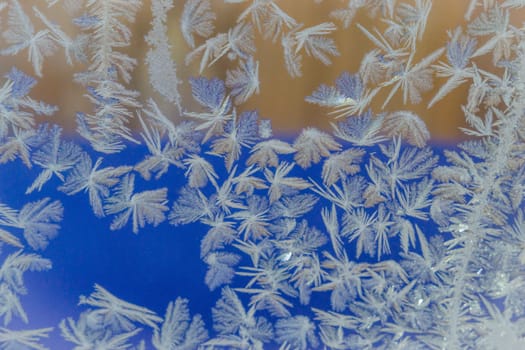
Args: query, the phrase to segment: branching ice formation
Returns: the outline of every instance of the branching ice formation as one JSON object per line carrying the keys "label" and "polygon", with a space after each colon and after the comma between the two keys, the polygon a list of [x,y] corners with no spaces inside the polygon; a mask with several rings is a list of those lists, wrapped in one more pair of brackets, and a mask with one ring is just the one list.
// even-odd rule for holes
{"label": "branching ice formation", "polygon": [[[512,23],[510,14],[524,10],[525,1],[470,1],[465,11],[466,25],[450,29],[446,44],[427,53],[420,50],[435,0],[354,0],[334,4],[330,14],[316,23],[302,23],[285,0],[226,0],[220,4],[207,0],[150,0],[58,0],[26,6],[26,2],[10,0],[0,3],[2,38],[0,55],[28,58],[32,72],[15,67],[4,68],[0,91],[0,165],[24,170],[31,178],[19,188],[20,198],[12,202],[0,196],[0,349],[46,349],[49,339],[61,338],[76,349],[510,349],[525,348],[525,29]],[[109,219],[107,229],[134,232],[195,225],[201,244],[194,261],[206,267],[201,280],[215,304],[206,315],[192,315],[189,308],[200,301],[175,295],[162,311],[121,299],[94,280],[92,293],[78,300],[83,311],[48,327],[32,327],[31,312],[23,307],[24,296],[39,292],[26,289],[27,272],[51,270],[52,262],[44,256],[70,212],[63,198],[85,194],[96,220]],[[325,81],[304,100],[327,110],[332,132],[306,126],[294,140],[275,138],[269,122],[244,105],[268,87],[259,80],[265,58],[256,45],[262,39],[282,48],[282,63],[292,80],[309,74],[304,64],[307,59],[328,66],[344,52],[333,34],[351,28],[374,47],[361,57],[358,71],[341,73],[335,82]],[[61,113],[60,108],[30,97],[37,78],[45,80],[48,64],[59,48],[64,49],[65,60],[77,73],[70,78],[81,85],[93,111],[76,113],[78,138],[71,137],[61,126],[46,123],[44,118]],[[429,143],[432,137],[422,117],[411,108],[418,103],[433,108],[464,84],[469,91],[462,107],[467,140],[444,150]],[[149,3],[151,10],[150,30],[142,41],[150,47],[133,58],[126,49],[133,40],[132,21]],[[136,66],[146,65],[152,96],[132,89]],[[76,31],[58,24],[55,10],[62,6],[72,12]],[[238,14],[228,28],[218,28],[218,5]],[[181,51],[191,78],[184,79],[176,57]],[[376,27],[366,27],[357,21],[360,14],[375,18]],[[132,164],[118,160],[134,146]],[[177,173],[185,183],[159,183]],[[214,78],[212,68],[225,65],[226,73]],[[170,37],[177,23],[179,36]],[[393,111],[396,99],[403,107]],[[319,0],[301,6],[317,6]]]}

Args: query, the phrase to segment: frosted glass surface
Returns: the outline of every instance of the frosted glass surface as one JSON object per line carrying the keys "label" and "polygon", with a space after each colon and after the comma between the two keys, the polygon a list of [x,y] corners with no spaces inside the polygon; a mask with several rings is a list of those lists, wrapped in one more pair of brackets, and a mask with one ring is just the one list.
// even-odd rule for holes
{"label": "frosted glass surface", "polygon": [[522,0],[454,2],[447,15],[446,1],[416,0],[322,1],[232,0],[217,1],[201,0],[55,0],[37,1],[0,1],[0,73],[0,349],[452,349],[525,349],[525,49]]}

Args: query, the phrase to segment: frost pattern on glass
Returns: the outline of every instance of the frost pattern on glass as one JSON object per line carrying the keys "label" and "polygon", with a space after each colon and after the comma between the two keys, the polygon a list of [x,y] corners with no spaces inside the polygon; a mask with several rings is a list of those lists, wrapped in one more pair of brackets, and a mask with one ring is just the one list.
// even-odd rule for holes
{"label": "frost pattern on glass", "polygon": [[[0,203],[0,349],[46,349],[49,339],[61,337],[73,349],[503,349],[524,349],[525,341],[525,28],[511,25],[510,14],[525,7],[525,1],[469,1],[464,27],[450,28],[445,46],[425,54],[418,50],[433,4],[432,0],[352,0],[335,4],[328,17],[307,25],[294,18],[278,0],[223,0],[220,7],[246,5],[229,29],[216,29],[217,5],[208,0],[150,0],[50,0],[29,6],[23,1],[0,1],[2,40],[0,55],[30,60],[31,72],[9,66],[0,85],[0,165],[19,164],[32,178],[20,189],[23,201]],[[176,295],[161,312],[124,300],[93,280],[93,288],[79,296],[78,312],[44,328],[32,327],[31,316],[24,307],[25,296],[40,293],[25,287],[29,272],[53,268],[45,252],[59,233],[61,220],[75,209],[62,205],[64,196],[84,196],[92,209],[91,220],[107,220],[107,229],[140,235],[145,228],[171,229],[194,224],[200,240],[200,254],[190,264],[201,264],[206,271],[202,281],[215,300],[206,318],[190,310],[201,301]],[[332,133],[308,126],[293,140],[274,137],[269,121],[242,106],[262,89],[259,78],[260,56],[256,43],[261,39],[282,47],[282,62],[291,78],[308,75],[302,64],[306,56],[325,66],[341,54],[332,34],[351,26],[375,47],[357,60],[362,63],[356,72],[342,72],[336,80],[314,89],[304,102],[321,106],[331,119]],[[31,98],[31,90],[46,73],[46,62],[61,52],[76,71],[71,80],[81,85],[93,111],[76,113],[78,138],[72,138],[59,126],[42,122],[42,117],[60,114],[60,108]],[[470,88],[463,109],[468,140],[443,151],[427,143],[432,137],[422,118],[409,108],[421,102],[437,83],[437,89],[427,102],[429,109],[466,83]],[[133,38],[130,27],[138,11],[149,11],[151,5],[151,28],[143,40],[148,49],[142,57],[131,57],[126,49]],[[129,86],[138,65],[145,65],[155,96],[143,96]],[[179,76],[182,66],[174,58],[174,46],[184,50],[184,64],[198,67],[188,80]],[[120,164],[114,156],[132,146],[141,148],[131,164]],[[75,31],[55,23],[58,6],[68,9]],[[358,11],[386,24],[380,29],[353,22]],[[210,77],[209,69],[223,61],[231,64],[223,78]],[[156,184],[171,173],[184,175],[185,183]],[[172,43],[173,19],[180,27],[180,42]],[[482,70],[478,60],[488,58],[496,70]],[[395,97],[404,103],[401,110],[389,110]],[[373,113],[371,103],[382,105],[382,113]],[[174,118],[164,108],[169,103],[177,113]],[[182,85],[191,88],[191,97],[180,92]],[[135,119],[138,132],[129,124]]]}

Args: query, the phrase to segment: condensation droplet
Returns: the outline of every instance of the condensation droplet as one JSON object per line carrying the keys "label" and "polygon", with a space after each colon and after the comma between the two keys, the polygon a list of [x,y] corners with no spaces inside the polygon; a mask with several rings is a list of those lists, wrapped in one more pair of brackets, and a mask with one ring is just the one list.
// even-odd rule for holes
{"label": "condensation droplet", "polygon": [[287,252],[281,255],[279,259],[282,261],[289,261],[292,255],[292,252],[290,251]]}

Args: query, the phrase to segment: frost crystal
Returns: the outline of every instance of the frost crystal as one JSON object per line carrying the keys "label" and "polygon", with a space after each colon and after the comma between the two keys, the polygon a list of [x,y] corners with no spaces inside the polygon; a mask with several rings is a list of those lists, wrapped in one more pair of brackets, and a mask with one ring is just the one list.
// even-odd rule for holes
{"label": "frost crystal", "polygon": [[[469,0],[462,9],[465,20],[436,35],[428,32],[446,0],[352,0],[348,1],[208,0],[48,0],[44,2],[0,1],[1,61],[0,120],[0,349],[255,349],[525,349],[525,27],[515,23],[525,9],[524,0]],[[264,115],[297,102],[314,108],[327,123],[309,126],[289,137],[274,129],[268,117],[288,119],[289,115]],[[428,116],[435,112],[459,114],[464,120],[459,129],[468,138],[455,146],[435,144]],[[267,93],[279,84],[288,87],[304,85],[307,97],[270,101]],[[440,109],[453,99],[462,108]],[[314,86],[306,82],[312,76],[322,79]],[[270,47],[279,51],[273,58],[266,54]],[[304,18],[304,9],[316,15]]]}

